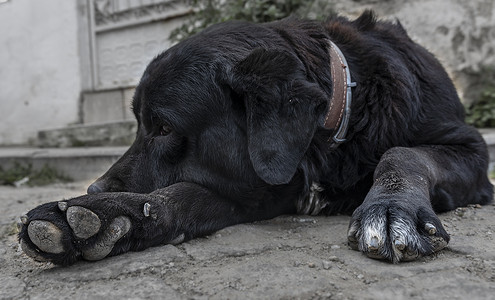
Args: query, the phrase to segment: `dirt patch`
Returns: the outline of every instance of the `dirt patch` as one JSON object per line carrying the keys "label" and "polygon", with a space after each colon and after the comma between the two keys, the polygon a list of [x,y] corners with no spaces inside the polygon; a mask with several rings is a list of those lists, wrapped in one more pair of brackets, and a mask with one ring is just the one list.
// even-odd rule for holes
{"label": "dirt patch", "polygon": [[349,220],[347,216],[328,217],[284,216],[268,221],[229,227],[206,238],[197,239],[177,246],[167,245],[111,258],[96,263],[82,262],[67,268],[56,267],[48,263],[37,263],[22,254],[18,248],[15,233],[16,218],[38,204],[83,194],[88,182],[28,188],[0,187],[0,264],[2,271],[0,275],[0,299],[58,299],[63,298],[86,299],[142,299],[146,298],[195,299],[219,298],[224,299],[434,299],[492,299],[495,294],[495,206],[471,206],[440,215],[441,220],[452,238],[448,248],[435,255],[413,262],[396,265],[368,258],[347,247],[345,233]]}

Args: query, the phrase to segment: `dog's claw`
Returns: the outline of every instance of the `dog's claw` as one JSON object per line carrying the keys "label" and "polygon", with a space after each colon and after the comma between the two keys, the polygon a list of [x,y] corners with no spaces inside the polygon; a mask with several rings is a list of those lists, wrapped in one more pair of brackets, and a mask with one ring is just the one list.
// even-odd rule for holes
{"label": "dog's claw", "polygon": [[430,223],[426,223],[425,225],[425,229],[429,234],[430,235],[435,235],[437,231],[436,227],[432,224]]}
{"label": "dog's claw", "polygon": [[359,250],[358,241],[356,235],[358,227],[357,223],[355,222],[349,226],[349,227],[347,235],[348,243],[349,246],[354,250]]}
{"label": "dog's claw", "polygon": [[28,226],[28,235],[30,239],[41,251],[49,253],[58,254],[64,252],[62,241],[62,232],[60,229],[50,222],[42,220],[32,220]]}
{"label": "dog's claw", "polygon": [[150,216],[150,212],[151,206],[150,204],[146,202],[143,207],[143,213],[145,217],[149,217]]}
{"label": "dog's claw", "polygon": [[380,253],[381,243],[380,239],[376,236],[372,236],[372,237],[367,244],[367,250],[365,251],[367,256],[371,258],[378,259],[382,259],[384,258],[382,254]]}
{"label": "dog's claw", "polygon": [[348,241],[348,245],[349,245],[351,249],[358,251],[359,251],[359,248],[357,240],[355,241],[353,241],[349,239]]}
{"label": "dog's claw", "polygon": [[82,255],[84,259],[93,261],[102,259],[106,257],[112,250],[116,242],[120,239],[126,234],[127,234],[131,227],[131,222],[129,218],[125,216],[120,216],[115,218],[108,227],[98,239],[95,245],[91,246],[91,248],[82,250]]}
{"label": "dog's claw", "polygon": [[410,249],[408,249],[404,254],[401,260],[404,261],[411,261],[415,260],[421,256],[418,252]]}
{"label": "dog's claw", "polygon": [[146,202],[143,207],[143,215],[146,217],[150,217],[154,220],[158,219],[157,218],[157,214],[155,210],[154,212],[150,203]]}
{"label": "dog's claw", "polygon": [[28,223],[28,219],[27,215],[22,215],[20,218],[20,222],[21,220],[22,224],[27,225]]}
{"label": "dog's claw", "polygon": [[86,239],[96,234],[100,230],[101,222],[99,218],[95,213],[90,210],[83,207],[77,206],[72,206],[67,209],[67,221],[73,232],[75,236],[82,239]]}
{"label": "dog's claw", "polygon": [[379,241],[378,237],[374,236],[373,236],[370,241],[368,245],[368,249],[371,251],[374,251],[378,250],[379,246]]}
{"label": "dog's claw", "polygon": [[61,201],[57,203],[58,207],[60,211],[65,212],[67,210],[68,206],[67,202],[63,201]]}
{"label": "dog's claw", "polygon": [[403,251],[404,250],[406,246],[404,242],[400,240],[396,240],[394,241],[394,245],[399,251]]}
{"label": "dog's claw", "polygon": [[433,251],[436,252],[444,248],[448,245],[448,242],[444,239],[440,237],[434,236],[433,236],[429,238],[433,247]]}

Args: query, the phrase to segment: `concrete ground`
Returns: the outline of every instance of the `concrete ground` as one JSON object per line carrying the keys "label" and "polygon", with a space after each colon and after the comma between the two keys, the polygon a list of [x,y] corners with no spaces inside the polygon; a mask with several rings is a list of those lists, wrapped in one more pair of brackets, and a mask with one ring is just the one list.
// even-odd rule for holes
{"label": "concrete ground", "polygon": [[49,263],[36,263],[19,251],[15,223],[19,216],[39,204],[83,194],[89,181],[32,188],[0,187],[0,299],[254,299],[495,299],[495,206],[469,207],[441,215],[441,219],[452,239],[448,248],[435,255],[412,262],[395,265],[367,258],[347,246],[345,234],[349,220],[348,216],[325,217],[287,216],[253,224],[244,224],[224,229],[206,238],[197,239],[177,246],[166,245],[141,252],[130,253],[96,262],[81,262],[69,267],[56,267]]}

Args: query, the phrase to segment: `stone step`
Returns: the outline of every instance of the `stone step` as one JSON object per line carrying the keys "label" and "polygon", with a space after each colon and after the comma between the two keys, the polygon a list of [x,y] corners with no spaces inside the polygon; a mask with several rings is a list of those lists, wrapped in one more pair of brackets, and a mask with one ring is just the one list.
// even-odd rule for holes
{"label": "stone step", "polygon": [[[71,178],[76,181],[95,179],[108,170],[108,168],[122,156],[128,148],[128,146],[119,146],[117,147],[84,147],[62,148],[0,148],[0,165],[4,170],[14,166],[15,162],[23,164],[31,164],[34,170],[40,169],[46,165],[56,170],[60,173]],[[484,128],[481,132],[488,145],[490,156],[490,170],[495,170],[495,129],[486,130]]]}
{"label": "stone step", "polygon": [[70,178],[75,181],[79,181],[95,179],[105,173],[111,165],[117,161],[125,152],[129,146],[122,146],[120,147],[94,147],[72,148],[0,148],[0,166],[5,170],[12,168],[17,163],[23,166],[31,165],[33,170],[38,170],[46,166],[55,169],[58,173]]}
{"label": "stone step", "polygon": [[123,121],[103,123],[94,124],[76,125],[61,128],[42,130],[38,132],[38,146],[44,148],[82,147],[115,146],[130,146],[134,140],[137,129],[137,122],[133,121]]}

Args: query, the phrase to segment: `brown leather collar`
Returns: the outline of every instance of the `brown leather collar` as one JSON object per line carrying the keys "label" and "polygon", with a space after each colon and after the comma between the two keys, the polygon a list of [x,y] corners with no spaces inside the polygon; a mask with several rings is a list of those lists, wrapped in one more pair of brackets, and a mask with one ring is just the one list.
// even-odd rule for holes
{"label": "brown leather collar", "polygon": [[347,132],[348,124],[351,112],[352,91],[351,89],[356,86],[356,83],[351,81],[350,71],[346,60],[343,54],[337,46],[332,41],[328,40],[331,70],[331,74],[333,82],[333,87],[332,97],[330,100],[329,109],[325,118],[324,128],[334,130],[334,135],[327,140],[332,143],[331,147],[336,147],[345,141],[345,137]]}

